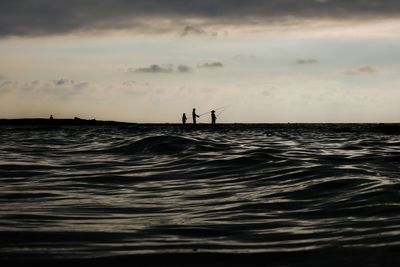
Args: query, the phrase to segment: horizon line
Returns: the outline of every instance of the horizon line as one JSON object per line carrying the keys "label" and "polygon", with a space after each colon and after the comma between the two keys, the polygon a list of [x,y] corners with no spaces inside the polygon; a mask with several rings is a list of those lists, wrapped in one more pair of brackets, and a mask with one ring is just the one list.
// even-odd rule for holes
{"label": "horizon line", "polygon": [[[99,122],[97,123],[104,122],[112,123],[131,124],[155,124],[159,125],[162,124],[179,125],[183,124],[179,122],[140,122],[122,121],[102,119],[88,119],[76,117],[72,118],[52,118],[54,119],[35,117],[37,118],[0,118],[0,121],[24,121],[22,120],[32,121],[36,120],[41,121],[64,121]],[[216,124],[218,125],[241,124],[400,124],[400,121],[396,122],[222,122]],[[196,125],[211,125],[211,123],[202,123],[200,122]],[[185,125],[193,125],[192,123],[188,123]]]}

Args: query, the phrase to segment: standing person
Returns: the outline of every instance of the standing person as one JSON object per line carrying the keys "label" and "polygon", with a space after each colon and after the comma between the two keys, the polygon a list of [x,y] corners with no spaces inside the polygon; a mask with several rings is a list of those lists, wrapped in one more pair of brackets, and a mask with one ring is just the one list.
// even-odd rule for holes
{"label": "standing person", "polygon": [[185,113],[183,113],[182,118],[182,124],[185,125],[186,125],[187,118]]}
{"label": "standing person", "polygon": [[193,120],[193,124],[196,125],[196,117],[199,118],[200,116],[196,114],[196,112],[195,108],[193,108],[192,115]]}
{"label": "standing person", "polygon": [[216,117],[215,112],[213,109],[211,112],[211,124],[214,125],[216,124]]}

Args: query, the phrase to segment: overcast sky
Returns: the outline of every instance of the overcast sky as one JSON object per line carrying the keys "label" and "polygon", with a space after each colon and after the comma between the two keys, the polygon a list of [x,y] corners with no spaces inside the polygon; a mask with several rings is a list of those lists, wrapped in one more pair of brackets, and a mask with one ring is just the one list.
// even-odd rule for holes
{"label": "overcast sky", "polygon": [[[192,0],[104,0],[100,1],[88,0],[12,0],[0,2],[0,118],[47,117],[51,114],[57,118],[79,117],[134,122],[179,122],[183,112],[190,113],[194,106],[200,114],[225,105],[230,107],[218,117],[219,122],[399,122],[400,115],[400,2],[392,0]],[[204,115],[199,122],[208,123],[210,118]]]}

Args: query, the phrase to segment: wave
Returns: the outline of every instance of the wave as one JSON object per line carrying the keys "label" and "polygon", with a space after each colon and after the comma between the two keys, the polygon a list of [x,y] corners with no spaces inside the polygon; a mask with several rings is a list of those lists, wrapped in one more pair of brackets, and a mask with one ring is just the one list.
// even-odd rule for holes
{"label": "wave", "polygon": [[144,253],[161,253],[191,250],[234,253],[253,252],[284,253],[291,251],[315,251],[331,246],[338,249],[352,247],[362,250],[380,247],[397,247],[400,243],[399,233],[400,185],[399,177],[400,143],[397,135],[359,133],[370,126],[356,125],[354,132],[342,130],[343,126],[282,126],[260,125],[252,127],[230,126],[221,131],[204,128],[185,130],[175,126],[158,127],[149,125],[138,127],[119,127],[88,128],[84,130],[60,127],[57,131],[4,131],[0,133],[0,228],[5,238],[2,242],[2,257],[72,257],[90,257]]}
{"label": "wave", "polygon": [[156,136],[152,136],[133,141],[125,142],[114,147],[113,147],[101,152],[106,152],[126,154],[168,154],[166,155],[174,154],[178,154],[190,150],[195,152],[210,151],[218,150],[220,146],[209,141],[199,140],[177,136],[169,135],[160,135]]}

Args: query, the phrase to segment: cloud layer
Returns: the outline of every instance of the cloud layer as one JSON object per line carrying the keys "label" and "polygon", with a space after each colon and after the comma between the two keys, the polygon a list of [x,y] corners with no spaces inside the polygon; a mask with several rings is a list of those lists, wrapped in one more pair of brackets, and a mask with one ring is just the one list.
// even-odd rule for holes
{"label": "cloud layer", "polygon": [[198,66],[198,67],[203,68],[220,68],[224,67],[224,64],[220,62],[209,62],[199,65]]}
{"label": "cloud layer", "polygon": [[190,73],[193,71],[191,67],[186,65],[179,65],[175,67],[173,64],[163,65],[155,64],[151,65],[147,67],[133,68],[129,68],[128,67],[127,72],[132,73],[151,73],[155,74],[160,73]]}
{"label": "cloud layer", "polygon": [[0,93],[5,93],[13,91],[16,92],[16,91],[28,93],[30,92],[35,93],[44,93],[46,94],[64,98],[80,94],[85,91],[93,89],[93,85],[88,82],[82,81],[78,81],[67,79],[62,79],[47,81],[32,81],[28,82],[7,80],[0,83]]}
{"label": "cloud layer", "polygon": [[296,62],[296,64],[303,65],[305,65],[316,64],[320,62],[316,59],[311,59],[311,58],[309,59],[298,59]]}
{"label": "cloud layer", "polygon": [[134,30],[144,32],[167,32],[179,30],[183,35],[211,33],[200,26],[207,25],[236,25],[286,24],[303,19],[327,18],[332,19],[363,19],[395,17],[400,16],[400,2],[392,0],[272,0],[172,0],[168,1],[162,0],[106,0],[102,1],[92,0],[77,0],[65,1],[43,0],[0,1],[0,36],[29,36],[62,34],[80,31],[127,30]]}
{"label": "cloud layer", "polygon": [[168,65],[164,66],[156,64],[154,64],[147,67],[141,67],[136,69],[130,68],[129,67],[128,72],[145,73],[170,73],[174,72],[173,66],[172,65]]}
{"label": "cloud layer", "polygon": [[370,66],[363,66],[358,68],[349,70],[343,72],[343,74],[352,76],[361,75],[372,75],[377,73],[377,71],[374,67]]}
{"label": "cloud layer", "polygon": [[[153,64],[148,66],[135,68],[131,67],[126,70],[126,72],[131,73],[136,73],[157,74],[161,74],[182,73],[190,73],[194,72],[193,67],[186,65],[180,64],[176,66],[173,64]],[[220,68],[224,67],[224,63],[217,61],[213,62],[207,62],[202,64],[198,64],[196,68]]]}

